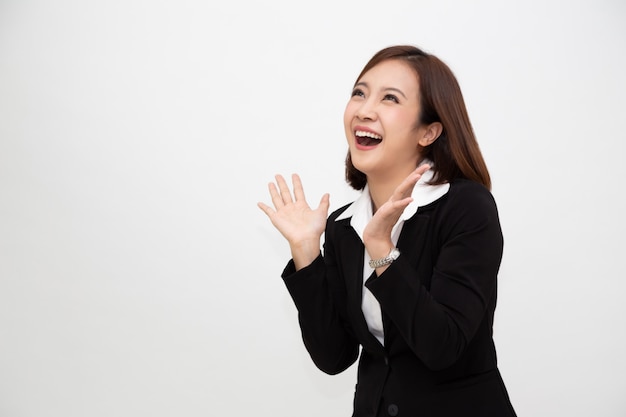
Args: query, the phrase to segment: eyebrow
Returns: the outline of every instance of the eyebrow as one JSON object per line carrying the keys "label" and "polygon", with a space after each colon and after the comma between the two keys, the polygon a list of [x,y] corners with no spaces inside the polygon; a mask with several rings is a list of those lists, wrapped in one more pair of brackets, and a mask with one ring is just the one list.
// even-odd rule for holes
{"label": "eyebrow", "polygon": [[[404,97],[406,99],[407,99],[406,95],[400,90],[394,87],[385,87],[381,90],[386,91],[393,91],[398,93]],[[360,86],[368,87],[369,88],[368,84],[365,82],[359,82],[355,84],[355,87]]]}

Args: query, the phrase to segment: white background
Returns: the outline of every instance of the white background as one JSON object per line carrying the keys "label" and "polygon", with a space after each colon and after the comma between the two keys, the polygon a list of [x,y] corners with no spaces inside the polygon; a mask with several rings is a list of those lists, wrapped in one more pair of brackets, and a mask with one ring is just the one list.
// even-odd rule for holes
{"label": "white background", "polygon": [[626,416],[625,202],[624,198],[626,123],[626,4],[622,0],[428,1],[217,2],[194,0],[130,0],[88,1],[0,0],[0,417],[201,416],[350,416],[355,378],[354,366],[339,376],[330,377],[315,369],[301,343],[295,310],[279,275],[289,256],[288,247],[255,204],[268,199],[266,186],[276,173],[300,172],[312,205],[330,191],[332,210],[356,197],[343,180],[344,136],[341,116],[357,73],[376,50],[399,42],[420,46],[447,62],[459,79],[481,147],[491,172],[505,238],[495,333],[501,371],[519,416]]}

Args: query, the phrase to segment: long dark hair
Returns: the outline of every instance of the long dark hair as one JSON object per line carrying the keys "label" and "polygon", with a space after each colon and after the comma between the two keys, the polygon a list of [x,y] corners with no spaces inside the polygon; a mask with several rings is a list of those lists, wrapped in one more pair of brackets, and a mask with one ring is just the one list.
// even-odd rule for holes
{"label": "long dark hair", "polygon": [[[421,113],[419,117],[419,124],[441,123],[443,127],[442,133],[437,140],[424,148],[419,145],[422,156],[433,161],[434,175],[430,183],[435,184],[446,183],[458,178],[466,178],[482,184],[489,189],[491,188],[491,179],[472,128],[459,84],[450,68],[438,58],[416,47],[407,45],[387,47],[376,53],[365,66],[357,78],[356,85],[366,72],[383,61],[395,59],[405,62],[416,72],[420,94]],[[349,185],[357,190],[362,190],[367,182],[366,175],[354,167],[349,151],[346,160],[346,179]]]}

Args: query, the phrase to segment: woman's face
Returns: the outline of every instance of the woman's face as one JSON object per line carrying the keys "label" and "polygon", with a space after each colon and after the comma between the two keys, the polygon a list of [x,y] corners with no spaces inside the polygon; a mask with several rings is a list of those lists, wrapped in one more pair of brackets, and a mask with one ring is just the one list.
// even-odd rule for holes
{"label": "woman's face", "polygon": [[373,177],[383,180],[388,179],[393,181],[402,180],[414,169],[421,158],[417,146],[427,129],[418,125],[420,111],[418,78],[413,69],[407,64],[398,60],[388,60],[380,63],[365,73],[355,86],[344,113],[344,126],[352,161],[355,167],[367,175],[368,181]]}

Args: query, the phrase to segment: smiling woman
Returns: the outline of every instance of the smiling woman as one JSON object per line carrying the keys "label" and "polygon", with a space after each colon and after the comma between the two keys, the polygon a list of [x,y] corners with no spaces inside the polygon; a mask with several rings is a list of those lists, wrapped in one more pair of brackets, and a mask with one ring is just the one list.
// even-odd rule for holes
{"label": "smiling woman", "polygon": [[416,168],[416,163],[420,158],[418,144],[427,144],[433,141],[441,127],[440,123],[429,125],[417,123],[420,112],[418,80],[415,73],[407,63],[396,59],[392,59],[381,62],[363,75],[356,84],[344,114],[344,124],[352,163],[362,172],[378,182],[383,182],[389,185],[398,184]]}
{"label": "smiling woman", "polygon": [[[328,215],[329,195],[324,195],[318,207],[312,210],[306,201],[300,177],[293,175],[293,195],[282,175],[268,186],[274,208],[259,202],[259,206],[290,244],[292,259],[281,275],[297,307],[304,344],[318,368],[332,375],[343,371],[359,359],[358,379],[353,417],[415,415],[502,417],[516,416],[497,366],[496,353],[492,337],[498,271],[501,263],[503,241],[496,205],[490,191],[490,177],[475,138],[458,83],[449,68],[437,58],[411,46],[393,46],[376,53],[358,77],[344,115],[345,133],[349,148],[346,163],[346,179],[353,188],[362,191],[360,198]],[[324,252],[320,253],[320,239],[325,231]]]}

